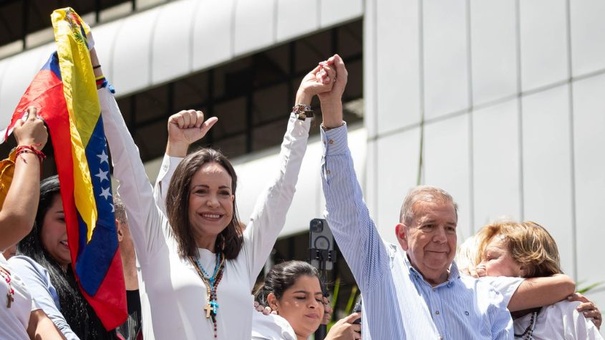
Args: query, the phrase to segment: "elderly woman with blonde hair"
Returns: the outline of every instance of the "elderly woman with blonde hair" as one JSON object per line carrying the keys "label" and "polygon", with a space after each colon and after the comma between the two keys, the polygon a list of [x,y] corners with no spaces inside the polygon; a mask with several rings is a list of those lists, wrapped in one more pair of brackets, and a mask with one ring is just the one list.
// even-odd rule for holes
{"label": "elderly woman with blonde hair", "polygon": [[[515,338],[530,339],[602,339],[596,326],[600,324],[601,315],[591,302],[587,302],[582,309],[577,308],[580,302],[564,299],[559,295],[565,291],[563,282],[570,279],[561,271],[559,252],[555,240],[545,228],[534,222],[521,222],[507,221],[493,223],[483,227],[466,246],[472,244],[476,249],[469,259],[476,269],[476,274],[483,280],[488,281],[509,300],[509,308],[514,320]],[[593,318],[595,325],[587,319],[580,310],[586,310]],[[521,309],[519,300],[525,299],[532,295]],[[550,290],[558,285],[560,289]]]}

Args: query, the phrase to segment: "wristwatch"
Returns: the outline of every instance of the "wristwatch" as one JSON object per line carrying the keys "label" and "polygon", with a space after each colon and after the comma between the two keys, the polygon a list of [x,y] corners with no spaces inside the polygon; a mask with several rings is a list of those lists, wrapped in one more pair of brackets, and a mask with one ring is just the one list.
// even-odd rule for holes
{"label": "wristwatch", "polygon": [[302,120],[306,120],[306,118],[311,118],[314,116],[314,112],[310,106],[309,105],[301,104],[297,104],[292,108],[292,112],[296,115],[297,119]]}

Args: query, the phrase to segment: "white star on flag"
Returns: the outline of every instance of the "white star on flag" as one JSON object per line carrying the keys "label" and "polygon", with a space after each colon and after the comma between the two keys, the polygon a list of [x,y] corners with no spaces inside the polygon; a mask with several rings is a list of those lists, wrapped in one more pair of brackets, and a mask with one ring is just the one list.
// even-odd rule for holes
{"label": "white star on flag", "polygon": [[99,173],[94,176],[97,177],[98,177],[101,183],[104,180],[109,180],[107,175],[108,173],[108,171],[103,171],[103,170],[99,168]]}
{"label": "white star on flag", "polygon": [[110,187],[106,187],[108,188],[103,188],[101,193],[100,196],[104,197],[107,201],[108,197],[110,197],[112,196],[110,192]]}
{"label": "white star on flag", "polygon": [[96,156],[100,158],[100,163],[106,162],[107,164],[108,162],[108,156],[105,152],[105,150],[103,150],[101,154]]}

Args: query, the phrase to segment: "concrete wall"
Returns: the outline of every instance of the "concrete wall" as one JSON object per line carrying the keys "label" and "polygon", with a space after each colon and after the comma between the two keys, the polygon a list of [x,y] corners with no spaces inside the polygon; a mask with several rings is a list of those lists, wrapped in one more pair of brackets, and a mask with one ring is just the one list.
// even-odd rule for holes
{"label": "concrete wall", "polygon": [[[407,190],[418,182],[440,186],[449,191],[459,203],[459,240],[466,238],[487,222],[502,216],[535,221],[547,227],[558,242],[564,270],[585,285],[605,280],[605,272],[601,265],[604,256],[605,232],[600,215],[605,209],[605,110],[605,43],[605,2],[594,0],[574,1],[552,0],[512,1],[450,0],[366,0],[364,23],[364,93],[368,139],[365,194],[371,210],[385,238],[394,240],[394,228],[402,200]],[[602,308],[605,304],[605,289],[602,287],[588,294]]]}

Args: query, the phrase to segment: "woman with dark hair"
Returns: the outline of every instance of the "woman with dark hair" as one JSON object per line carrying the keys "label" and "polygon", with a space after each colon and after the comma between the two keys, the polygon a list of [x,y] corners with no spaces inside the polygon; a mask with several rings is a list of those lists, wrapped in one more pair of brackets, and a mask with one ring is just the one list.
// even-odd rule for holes
{"label": "woman with dark hair", "polygon": [[18,245],[19,255],[12,257],[10,262],[16,272],[20,274],[31,291],[34,298],[68,339],[118,339],[113,331],[106,330],[92,308],[87,302],[80,291],[72,269],[62,202],[58,176],[53,176],[43,180],[40,185],[40,198],[33,229]]}
{"label": "woman with dark hair", "polygon": [[[259,305],[268,307],[274,312],[268,316],[258,312],[254,315],[251,340],[306,340],[316,331],[323,322],[325,310],[325,290],[316,268],[303,261],[288,261],[273,266],[265,278],[264,284],[255,292],[255,298]],[[357,312],[337,322],[326,336],[324,340],[350,340],[361,339],[360,325],[353,322],[361,316]]]}
{"label": "woman with dark hair", "polygon": [[[170,117],[168,123],[169,139],[160,177],[173,179],[169,185],[160,185],[160,197],[167,194],[165,215],[161,198],[156,202],[153,190],[137,149],[111,92],[106,87],[99,91],[105,130],[114,163],[114,177],[119,181],[118,192],[126,208],[141,270],[141,280],[145,283],[141,301],[143,316],[143,334],[145,339],[246,339],[250,337],[252,318],[252,288],[285,222],[286,214],[292,200],[308,137],[311,99],[314,95],[332,89],[332,69],[317,67],[304,78],[298,91],[280,153],[278,166],[267,190],[260,195],[256,208],[243,233],[238,222],[236,200],[237,176],[229,161],[218,151],[203,148],[182,159],[190,144],[202,138],[218,119],[214,117],[204,121],[203,112],[193,110],[182,111]],[[90,53],[96,77],[103,77],[94,48]]]}
{"label": "woman with dark hair", "polygon": [[255,299],[259,304],[270,307],[275,313],[270,315],[255,314],[252,330],[252,340],[284,339],[289,340],[306,339],[317,330],[322,322],[325,311],[323,301],[324,296],[317,269],[306,262],[298,261],[288,261],[273,266],[265,278],[264,284],[255,294]]}
{"label": "woman with dark hair", "polygon": [[[213,233],[203,229],[212,227],[199,226],[201,230],[196,231],[191,225],[194,221],[195,216],[188,211],[193,202],[190,198],[191,192],[181,188],[192,188],[189,190],[200,190],[193,193],[196,197],[207,195],[205,185],[199,188],[194,188],[195,178],[204,175],[211,175],[215,172],[219,171],[227,177],[227,182],[223,183],[222,191],[218,192],[220,202],[223,197],[226,208],[232,204],[232,209],[225,209],[223,218],[229,221],[226,227],[219,232],[215,240],[211,238],[203,238],[202,242],[207,243],[206,247],[222,249],[220,253],[227,260],[236,259],[242,247],[243,240],[239,221],[236,213],[237,209],[234,195],[237,185],[237,176],[233,167],[224,155],[218,151],[208,148],[204,148],[186,157],[178,164],[167,192],[166,203],[168,219],[177,242],[180,256],[185,258],[197,255],[200,240],[196,240],[196,233]],[[207,221],[213,219],[206,216]],[[203,224],[209,224],[205,220]]]}

